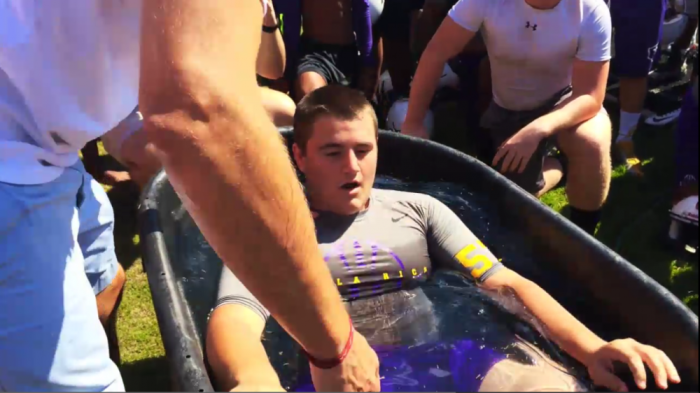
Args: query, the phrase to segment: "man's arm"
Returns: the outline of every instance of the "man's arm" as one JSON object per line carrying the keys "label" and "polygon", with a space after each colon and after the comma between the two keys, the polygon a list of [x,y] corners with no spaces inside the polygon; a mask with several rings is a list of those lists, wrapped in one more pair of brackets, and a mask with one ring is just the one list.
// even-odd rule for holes
{"label": "man's arm", "polygon": [[459,54],[466,45],[474,38],[482,23],[485,4],[483,0],[461,0],[444,20],[421,56],[414,78],[410,94],[408,111],[402,131],[405,134],[413,136],[427,138],[427,134],[423,126],[423,120],[433,98],[445,65],[448,60]]}
{"label": "man's arm", "polygon": [[[272,33],[263,31],[257,61],[257,73],[261,76],[272,80],[276,80],[282,77],[284,73],[286,64],[286,53],[285,46],[282,34],[279,28]],[[271,0],[262,0],[267,2],[267,10],[263,20],[263,28],[271,28],[279,24],[273,4]]]}
{"label": "man's arm", "polygon": [[[279,134],[264,111],[256,79],[256,60],[260,42],[261,4],[259,0],[240,0],[236,2],[236,12],[230,12],[230,0],[150,0],[143,2],[142,19],[140,108],[144,116],[144,130],[157,151],[173,186],[205,237],[224,262],[307,352],[320,359],[336,358],[343,350],[350,336],[349,317],[318,249],[310,213],[286,149]],[[342,365],[327,372],[339,378],[317,388],[340,389],[379,388],[378,376],[373,375],[378,369],[377,357],[361,337],[357,336],[350,355]]]}
{"label": "man's arm", "polygon": [[207,348],[207,358],[217,381],[219,390],[228,391],[235,388],[239,390],[251,389],[255,391],[282,391],[279,378],[271,364],[261,340],[261,336],[266,322],[247,306],[240,304],[227,304],[215,309],[209,321],[206,340]]}
{"label": "man's arm", "polygon": [[627,362],[639,387],[645,389],[647,380],[644,364],[648,365],[656,377],[657,385],[662,388],[668,386],[668,381],[676,383],[681,381],[671,360],[658,349],[640,344],[632,340],[620,340],[607,343],[587,328],[539,286],[503,266],[485,245],[481,243],[456,215],[448,207],[433,198],[425,204],[431,260],[453,269],[465,271],[491,296],[508,310],[541,329],[565,351],[587,366],[595,383],[617,391],[626,391],[626,386],[614,373],[612,367],[613,361]]}
{"label": "man's arm", "polygon": [[525,308],[545,329],[545,333],[565,351],[586,366],[595,384],[617,391],[628,391],[628,387],[616,376],[613,362],[620,362],[628,365],[639,389],[645,390],[647,386],[647,376],[644,365],[648,366],[652,372],[659,388],[666,389],[669,383],[680,383],[680,378],[676,369],[671,360],[660,350],[629,339],[606,342],[586,327],[538,285],[526,279],[509,269],[503,269],[489,277],[481,287],[502,294],[504,290],[514,296]]}

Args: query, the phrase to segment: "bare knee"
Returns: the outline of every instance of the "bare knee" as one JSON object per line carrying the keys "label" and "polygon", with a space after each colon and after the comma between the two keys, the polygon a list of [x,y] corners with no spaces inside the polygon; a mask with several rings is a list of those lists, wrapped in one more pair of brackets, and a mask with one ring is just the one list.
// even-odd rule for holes
{"label": "bare knee", "polygon": [[297,102],[299,101],[308,94],[315,90],[327,85],[325,78],[319,74],[315,72],[305,72],[298,76],[297,83],[297,91],[296,96]]}
{"label": "bare knee", "polygon": [[607,163],[610,159],[610,155],[612,132],[612,127],[610,119],[605,111],[601,111],[598,115],[573,129],[562,132],[558,137],[559,146],[566,156],[574,165],[578,162],[594,163],[601,164]]}
{"label": "bare knee", "polygon": [[266,111],[275,125],[278,127],[292,126],[293,124],[294,114],[296,110],[296,105],[292,99],[287,95],[271,89],[262,88],[263,105]]}

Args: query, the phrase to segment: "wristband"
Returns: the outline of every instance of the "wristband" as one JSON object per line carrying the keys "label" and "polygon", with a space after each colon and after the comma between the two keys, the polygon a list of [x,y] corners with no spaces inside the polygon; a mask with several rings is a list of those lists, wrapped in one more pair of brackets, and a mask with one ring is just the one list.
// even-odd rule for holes
{"label": "wristband", "polygon": [[263,32],[268,33],[274,33],[278,30],[279,26],[279,24],[278,24],[274,26],[267,26],[263,25],[262,28]]}
{"label": "wristband", "polygon": [[352,320],[350,320],[351,327],[348,340],[343,350],[336,358],[332,359],[318,359],[310,355],[309,353],[302,349],[302,351],[312,365],[317,368],[326,370],[335,368],[341,364],[347,357],[353,345],[354,337],[354,333],[355,329],[352,325]]}

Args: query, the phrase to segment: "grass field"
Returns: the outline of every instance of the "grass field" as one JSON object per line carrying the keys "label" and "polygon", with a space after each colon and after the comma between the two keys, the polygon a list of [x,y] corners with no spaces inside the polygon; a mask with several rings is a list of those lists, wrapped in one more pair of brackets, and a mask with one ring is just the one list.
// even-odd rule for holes
{"label": "grass field", "polygon": [[[665,128],[653,128],[641,129],[636,137],[640,156],[644,159],[647,176],[646,180],[639,180],[625,175],[624,168],[615,167],[611,194],[596,238],[621,254],[684,301],[694,312],[698,312],[698,271],[696,262],[679,260],[677,255],[665,250],[660,241],[667,228],[667,217],[668,203],[672,189],[673,159],[673,125]],[[123,363],[121,367],[127,390],[153,391],[169,389],[169,372],[156,320],[146,276],[143,270],[138,248],[138,239],[135,222],[135,193],[131,190],[120,188],[108,189],[117,216],[116,240],[119,260],[127,271],[128,282],[119,314],[118,330]],[[567,208],[567,199],[563,189],[557,189],[545,196],[543,201],[558,212]]]}

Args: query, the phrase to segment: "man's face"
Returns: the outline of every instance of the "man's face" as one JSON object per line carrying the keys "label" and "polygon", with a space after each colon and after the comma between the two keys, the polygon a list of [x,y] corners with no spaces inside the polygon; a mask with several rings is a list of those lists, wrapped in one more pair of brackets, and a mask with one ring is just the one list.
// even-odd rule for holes
{"label": "man's face", "polygon": [[305,153],[302,153],[298,146],[294,145],[294,153],[297,164],[306,177],[306,184],[313,208],[344,215],[356,214],[366,208],[374,182],[376,174],[378,151],[373,119],[367,110],[355,120],[341,120],[329,115],[320,117],[313,125],[312,135],[307,144]]}

